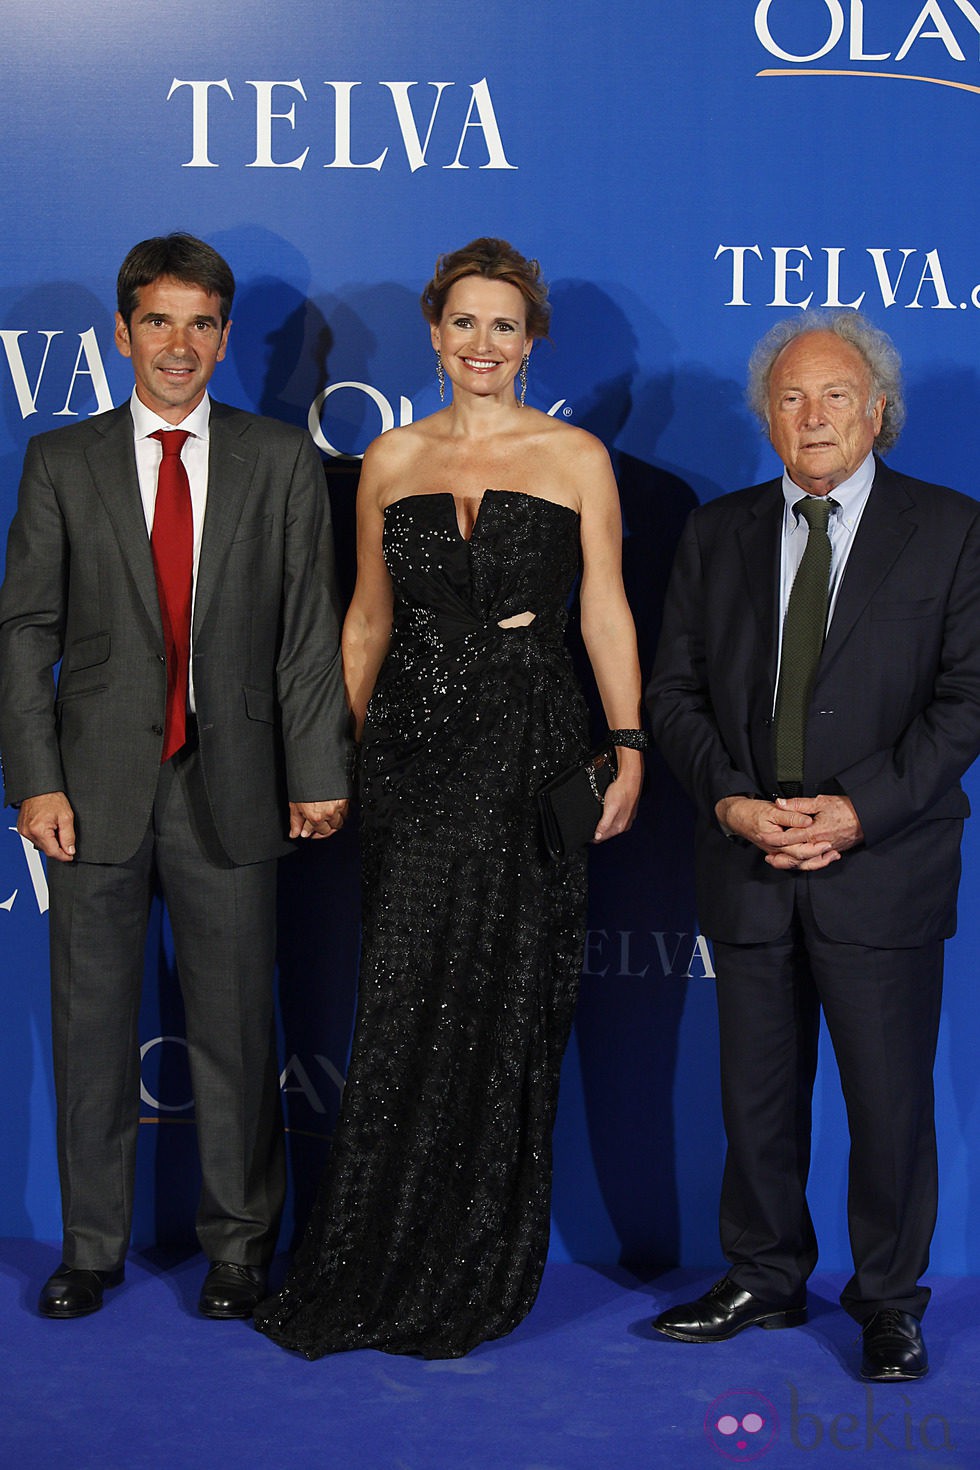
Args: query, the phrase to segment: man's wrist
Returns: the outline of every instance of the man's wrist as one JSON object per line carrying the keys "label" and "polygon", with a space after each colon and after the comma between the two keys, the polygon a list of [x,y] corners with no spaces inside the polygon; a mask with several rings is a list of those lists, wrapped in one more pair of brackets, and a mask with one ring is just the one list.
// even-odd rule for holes
{"label": "man's wrist", "polygon": [[724,835],[730,840],[738,840],[738,834],[728,825],[727,816],[731,809],[731,803],[741,799],[756,799],[752,793],[746,792],[734,792],[719,799],[715,806],[715,816]]}

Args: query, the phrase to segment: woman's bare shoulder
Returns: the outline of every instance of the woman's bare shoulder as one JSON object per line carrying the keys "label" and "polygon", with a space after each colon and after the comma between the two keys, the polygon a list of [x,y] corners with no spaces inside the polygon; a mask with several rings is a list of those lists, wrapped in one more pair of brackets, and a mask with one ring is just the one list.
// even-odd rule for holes
{"label": "woman's bare shoulder", "polygon": [[445,437],[445,432],[439,422],[441,414],[437,413],[408,424],[387,430],[370,444],[364,456],[365,465],[379,470],[402,469],[435,442]]}
{"label": "woman's bare shoulder", "polygon": [[588,431],[542,414],[542,418],[548,427],[541,425],[542,443],[547,449],[549,456],[554,456],[578,481],[585,480],[601,471],[608,472],[610,463],[606,448],[600,440]]}

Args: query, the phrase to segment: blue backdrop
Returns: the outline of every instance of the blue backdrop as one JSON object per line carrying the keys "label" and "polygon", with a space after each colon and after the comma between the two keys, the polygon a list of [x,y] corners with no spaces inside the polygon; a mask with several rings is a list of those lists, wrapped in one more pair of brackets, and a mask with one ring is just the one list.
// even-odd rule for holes
{"label": "blue backdrop", "polygon": [[[617,463],[627,532],[626,576],[648,668],[670,556],[686,511],[699,501],[774,473],[775,460],[743,403],[744,362],[772,320],[807,304],[858,306],[893,335],[908,368],[909,425],[892,461],[903,470],[974,492],[980,259],[974,225],[980,126],[980,9],[966,0],[716,0],[701,3],[420,0],[408,8],[376,0],[172,1],[166,8],[91,0],[7,1],[0,106],[8,192],[0,227],[0,524],[10,521],[26,438],[124,400],[133,378],[112,344],[114,271],[132,242],[179,227],[207,237],[228,257],[240,281],[228,357],[213,381],[215,396],[310,427],[326,459],[344,588],[350,588],[356,457],[381,429],[437,407],[431,352],[416,300],[438,254],[482,233],[501,234],[541,260],[553,287],[554,337],[533,354],[529,398],[602,436]],[[553,1254],[557,1259],[714,1263],[722,1154],[711,959],[692,910],[689,808],[654,759],[638,827],[593,857],[591,925],[580,1012],[567,1060],[556,1142]],[[337,1105],[353,1007],[358,937],[355,831],[283,864],[281,982],[284,1080],[298,1213],[303,1213]],[[0,835],[0,1125],[6,1150],[0,1186],[0,1233],[55,1238],[60,1233],[49,1056],[44,873],[6,812]],[[977,829],[968,825],[959,935],[948,947],[948,983],[937,1075],[943,1195],[933,1266],[957,1274],[980,1268],[977,940]],[[189,1239],[196,1182],[191,1109],[168,935],[155,915],[142,1027],[144,1098],[136,1240]],[[845,1133],[835,1069],[826,1046],[816,1097],[813,1204],[825,1268],[845,1267]]]}

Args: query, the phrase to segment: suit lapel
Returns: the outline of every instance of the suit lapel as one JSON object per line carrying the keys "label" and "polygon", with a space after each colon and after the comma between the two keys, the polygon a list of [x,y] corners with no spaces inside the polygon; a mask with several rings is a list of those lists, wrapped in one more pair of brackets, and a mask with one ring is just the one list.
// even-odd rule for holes
{"label": "suit lapel", "polygon": [[86,458],[95,486],[113,526],[122,555],[153,625],[162,636],[158,597],[152,556],[140,492],[135,454],[132,416],[128,402],[114,410],[89,421],[98,438],[86,452]]}
{"label": "suit lapel", "polygon": [[821,671],[827,667],[864,612],[916,528],[914,520],[909,512],[914,509],[914,502],[902,485],[901,478],[879,462],[869,498],[864,510],[845,568],[822,656]]}
{"label": "suit lapel", "polygon": [[238,526],[254,473],[257,452],[248,443],[249,417],[212,400],[209,428],[209,459],[207,499],[199,565],[194,614],[194,632],[196,637],[203,626],[231,544]]}
{"label": "suit lapel", "polygon": [[772,680],[775,676],[778,627],[777,609],[779,588],[780,542],[784,502],[780,490],[780,481],[771,481],[761,487],[751,510],[751,515],[736,533],[740,551],[748,596],[760,630],[759,649],[765,669]]}

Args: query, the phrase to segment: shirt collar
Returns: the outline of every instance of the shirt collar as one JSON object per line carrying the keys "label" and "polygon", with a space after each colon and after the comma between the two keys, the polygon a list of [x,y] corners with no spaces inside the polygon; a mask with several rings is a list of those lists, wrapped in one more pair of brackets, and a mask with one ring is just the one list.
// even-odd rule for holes
{"label": "shirt collar", "polygon": [[[836,487],[831,493],[831,497],[839,508],[838,514],[844,525],[850,528],[854,517],[862,508],[870,490],[876,470],[875,456],[872,450],[851,477]],[[782,479],[782,490],[786,506],[789,511],[806,493],[790,477],[785,469]]]}
{"label": "shirt collar", "polygon": [[143,439],[160,430],[182,429],[207,442],[209,435],[210,400],[206,391],[201,402],[177,425],[170,424],[141,401],[134,388],[130,401],[130,405],[136,439]]}

